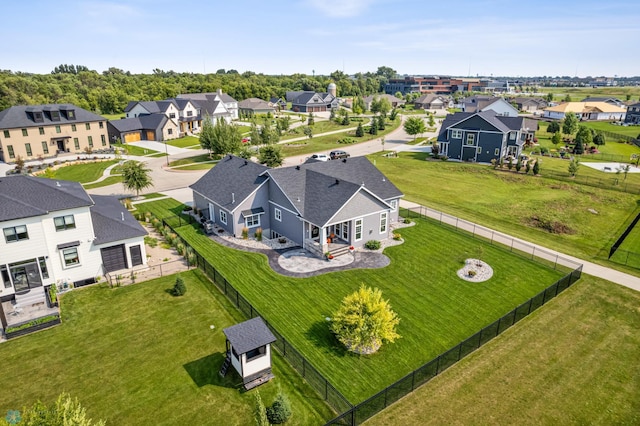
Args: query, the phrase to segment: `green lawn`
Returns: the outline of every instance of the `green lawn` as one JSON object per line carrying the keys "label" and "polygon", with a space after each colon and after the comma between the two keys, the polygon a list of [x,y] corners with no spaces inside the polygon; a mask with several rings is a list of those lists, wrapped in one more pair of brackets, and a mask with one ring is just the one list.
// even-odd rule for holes
{"label": "green lawn", "polygon": [[54,171],[53,174],[52,179],[68,180],[83,183],[92,182],[100,178],[108,167],[119,162],[116,160],[106,160],[108,161],[90,162],[82,163],[61,167]]}
{"label": "green lawn", "polygon": [[[611,261],[640,269],[640,223],[638,223],[631,231],[624,240],[618,249],[611,258]],[[617,238],[623,233],[621,232],[616,238]],[[624,225],[630,225],[631,221],[629,223]]]}
{"label": "green lawn", "polygon": [[107,186],[119,183],[122,183],[122,177],[120,176],[109,176],[109,177],[99,182],[98,182],[91,184],[83,184],[84,189],[90,189]]}
{"label": "green lawn", "polygon": [[120,113],[116,114],[101,114],[101,116],[108,120],[118,120],[126,117],[127,116],[123,113]]}
{"label": "green lawn", "polygon": [[594,129],[599,130],[620,134],[628,136],[635,138],[640,134],[640,126],[623,126],[611,124],[610,122],[583,122],[579,123]]}
{"label": "green lawn", "polygon": [[616,97],[625,102],[627,95],[631,95],[633,100],[638,100],[640,96],[640,88],[629,86],[621,86],[619,87],[603,87],[599,88],[587,87],[541,87],[538,91],[546,93],[553,93],[555,102],[563,101],[566,94],[570,95],[573,101],[580,101],[585,98],[590,97]]}
{"label": "green lawn", "polygon": [[198,163],[212,161],[211,157],[207,154],[203,154],[195,156],[184,158],[177,160],[172,161],[168,164],[172,167],[180,166],[194,163]]}
{"label": "green lawn", "polygon": [[366,425],[442,425],[446,424],[539,425],[562,425],[577,424],[609,425],[640,424],[640,336],[639,293],[603,280],[584,276],[582,280],[538,311],[391,407],[371,419]]}
{"label": "green lawn", "polygon": [[[225,341],[222,329],[242,320],[222,295],[197,271],[180,274],[185,280],[188,293],[177,299],[167,293],[176,278],[172,276],[111,290],[104,283],[65,294],[62,298],[62,324],[52,329],[9,341],[0,345],[0,353],[4,367],[0,376],[0,385],[6,390],[0,402],[0,412],[21,408],[39,399],[51,403],[63,390],[78,398],[87,411],[90,418],[102,418],[112,425],[138,424],[142,425],[213,424],[245,425],[253,423],[254,391],[245,392],[240,389],[241,378],[233,371],[223,379],[217,373],[224,359]],[[270,405],[279,384],[293,404],[292,424],[324,424],[333,414],[317,396],[279,356],[274,356],[275,380],[258,388],[264,401]]]}
{"label": "green lawn", "polygon": [[201,149],[199,138],[194,136],[186,136],[181,138],[165,141],[168,145],[181,148],[188,148]]}
{"label": "green lawn", "polygon": [[[330,120],[325,120],[323,121],[315,121],[315,124],[311,126],[314,135],[318,135],[324,133],[332,131],[345,130],[353,127],[357,127],[357,123],[352,122],[348,125],[339,124],[334,121]],[[296,133],[283,135],[281,138],[282,141],[294,138],[305,136],[302,130],[304,127],[300,127],[293,129]],[[367,118],[365,124],[369,119]]]}
{"label": "green lawn", "polygon": [[[378,154],[369,156],[377,166],[405,195],[406,199],[510,234],[584,259],[594,259],[598,256],[606,258],[609,248],[624,228],[624,224],[636,213],[638,196],[621,192],[580,185],[574,183],[493,170],[490,166],[485,165],[437,161],[424,161],[425,155],[421,153],[400,153],[398,158],[383,157]],[[536,226],[541,221],[561,224],[569,227],[569,233],[552,233]],[[545,157],[541,171],[542,175],[549,159]],[[588,209],[594,209],[599,214],[591,214]],[[586,170],[587,166],[581,166],[580,173]]]}
{"label": "green lawn", "polygon": [[[129,155],[138,156],[142,156],[161,153],[157,151],[146,148],[144,148],[135,144],[135,142],[130,143],[122,144],[113,144],[113,146],[124,149],[125,150],[125,154]],[[164,153],[161,154],[165,155]]]}
{"label": "green lawn", "polygon": [[384,136],[398,128],[401,120],[397,119],[393,122],[387,123],[384,131],[379,131],[377,135],[371,135],[366,132],[369,127],[365,127],[365,135],[359,138],[355,136],[355,132],[353,131],[312,138],[301,141],[292,142],[283,144],[283,151],[286,156],[292,156],[328,151],[335,149],[343,148],[350,145],[338,144],[338,140],[348,137],[356,141],[355,143],[364,142]]}
{"label": "green lawn", "polygon": [[[380,390],[497,319],[556,281],[561,274],[508,252],[500,247],[488,245],[429,221],[419,220],[416,226],[399,230],[406,242],[399,246],[388,248],[385,253],[391,258],[391,264],[384,269],[352,270],[302,279],[280,276],[271,270],[264,255],[230,249],[219,245],[191,226],[178,227],[178,233],[215,266],[270,323],[302,352],[351,402],[358,402]],[[361,283],[380,288],[401,320],[398,331],[402,338],[395,343],[384,346],[376,356],[362,357],[346,352],[329,330],[325,318],[333,315],[343,297],[357,289]],[[464,259],[476,256],[481,245],[484,251],[482,258],[496,270],[493,279],[481,284],[471,284],[457,277],[455,272],[462,267]],[[136,205],[139,210],[154,210],[158,216],[179,212],[182,206],[172,199]]]}

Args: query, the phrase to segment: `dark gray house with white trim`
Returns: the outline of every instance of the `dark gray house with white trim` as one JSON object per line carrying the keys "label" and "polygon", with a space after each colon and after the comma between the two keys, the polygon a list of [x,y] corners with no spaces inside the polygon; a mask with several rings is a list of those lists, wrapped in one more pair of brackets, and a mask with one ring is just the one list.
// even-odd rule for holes
{"label": "dark gray house with white trim", "polygon": [[625,123],[634,124],[640,124],[640,102],[636,103],[635,103],[628,106],[625,119]]}
{"label": "dark gray house with white trim", "polygon": [[202,211],[204,216],[237,237],[241,237],[244,227],[251,236],[260,227],[267,239],[285,237],[319,256],[337,247],[362,246],[367,240],[384,240],[390,236],[390,224],[398,220],[399,199],[404,195],[368,159],[360,157],[322,162],[305,163],[297,166],[272,169],[231,155],[226,157],[192,186],[194,201],[194,207]]}
{"label": "dark gray house with white trim", "polygon": [[437,139],[441,155],[445,155],[454,160],[487,163],[494,159],[498,160],[503,157],[511,156],[516,157],[521,154],[523,145],[532,139],[538,127],[537,121],[523,117],[510,117],[497,115],[495,111],[488,110],[476,113],[462,112],[448,115],[444,121]]}

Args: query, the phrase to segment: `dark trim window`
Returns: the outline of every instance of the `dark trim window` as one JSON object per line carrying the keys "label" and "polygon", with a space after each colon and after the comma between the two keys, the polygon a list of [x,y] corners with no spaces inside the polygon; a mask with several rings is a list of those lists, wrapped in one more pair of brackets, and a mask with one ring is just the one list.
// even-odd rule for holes
{"label": "dark trim window", "polygon": [[8,130],[4,130],[3,133],[4,133],[4,137],[6,138],[10,138],[10,131]]}
{"label": "dark trim window", "polygon": [[56,133],[59,133],[57,134],[61,133],[61,127],[60,125],[56,125],[55,127]]}
{"label": "dark trim window", "polygon": [[60,231],[70,229],[75,229],[76,227],[75,220],[73,215],[64,215],[66,216],[55,217],[54,220],[56,231]]}
{"label": "dark trim window", "polygon": [[255,359],[266,355],[266,345],[252,350],[246,353],[246,360],[247,362],[251,361]]}
{"label": "dark trim window", "polygon": [[10,159],[14,159],[15,157],[15,155],[14,150],[12,145],[7,145],[7,149],[8,153]]}
{"label": "dark trim window", "polygon": [[26,154],[28,157],[32,156],[32,151],[31,144],[29,143],[25,143],[25,146]]}
{"label": "dark trim window", "polygon": [[169,116],[169,118],[174,119],[175,119],[176,115],[175,113],[170,113]]}
{"label": "dark trim window", "polygon": [[99,122],[99,128],[102,129],[104,128],[104,122]]}
{"label": "dark trim window", "polygon": [[77,130],[76,124],[72,124],[71,127],[72,131],[74,132],[78,131]]}
{"label": "dark trim window", "polygon": [[74,143],[75,149],[78,150],[80,149],[79,140],[77,137],[72,139],[74,140]]}
{"label": "dark trim window", "polygon": [[74,120],[75,118],[75,114],[73,110],[68,110],[67,113],[67,118],[70,120]]}
{"label": "dark trim window", "polygon": [[2,278],[4,284],[4,288],[11,288],[12,286],[9,274],[9,272],[6,265],[2,264],[4,265],[0,265],[0,274]]}
{"label": "dark trim window", "polygon": [[26,225],[21,225],[17,226],[5,228],[3,230],[6,242],[8,243],[23,240],[29,239]]}
{"label": "dark trim window", "polygon": [[65,268],[66,267],[70,267],[80,265],[79,257],[78,255],[78,251],[76,247],[72,247],[74,248],[63,249],[62,252],[63,260]]}
{"label": "dark trim window", "polygon": [[92,136],[88,136],[88,143],[89,147],[93,147],[93,140]]}
{"label": "dark trim window", "polygon": [[47,279],[49,278],[48,270],[47,268],[46,261],[45,257],[39,257],[38,260],[42,276],[42,278]]}
{"label": "dark trim window", "polygon": [[106,146],[106,138],[104,134],[102,134],[101,137],[101,142],[102,146]]}
{"label": "dark trim window", "polygon": [[193,111],[187,111],[186,114],[189,118],[190,117],[193,115]]}
{"label": "dark trim window", "polygon": [[90,123],[85,123],[86,130],[91,130],[91,126]]}
{"label": "dark trim window", "polygon": [[54,121],[60,121],[60,115],[59,111],[51,111],[51,120]]}
{"label": "dark trim window", "polygon": [[45,141],[40,142],[42,143],[42,147],[43,151],[44,154],[48,154],[49,153],[48,146],[47,142]]}
{"label": "dark trim window", "polygon": [[167,130],[168,135],[172,135],[173,133],[173,129],[170,128],[168,129]]}
{"label": "dark trim window", "polygon": [[40,135],[44,135],[45,133],[44,129],[43,127],[39,127],[39,133]]}
{"label": "dark trim window", "polygon": [[29,136],[28,135],[28,131],[25,127],[23,130],[22,128],[22,135],[25,137]]}
{"label": "dark trim window", "polygon": [[43,122],[43,116],[42,112],[34,112],[34,121],[37,122]]}

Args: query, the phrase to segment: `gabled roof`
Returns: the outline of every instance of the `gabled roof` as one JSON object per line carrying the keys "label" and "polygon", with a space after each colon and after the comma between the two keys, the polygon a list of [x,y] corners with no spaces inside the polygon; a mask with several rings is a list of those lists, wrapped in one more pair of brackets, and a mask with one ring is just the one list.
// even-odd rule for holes
{"label": "gabled roof", "polygon": [[447,130],[452,127],[466,129],[463,123],[470,118],[476,116],[480,117],[501,132],[506,133],[527,128],[530,130],[537,130],[537,122],[523,117],[510,117],[498,115],[492,110],[478,112],[460,112],[447,115],[442,125],[438,138],[439,141],[446,141]]}
{"label": "gabled roof", "polygon": [[421,96],[414,101],[414,103],[420,103],[424,104],[425,103],[429,104],[436,100],[440,100],[444,103],[448,103],[448,98],[444,96],[431,93],[429,93]]}
{"label": "gabled roof", "polygon": [[[218,93],[197,93],[195,94],[181,94],[176,98],[190,100],[195,106],[201,110],[200,113],[203,115],[213,115],[216,110],[221,105],[225,112],[215,114],[218,116],[231,115]],[[236,101],[231,98],[233,103]]]}
{"label": "gabled roof", "polygon": [[216,203],[223,208],[233,211],[248,197],[264,183],[269,178],[261,175],[268,167],[231,155],[227,155],[221,160],[201,178],[189,187],[193,190]]}
{"label": "gabled roof", "polygon": [[256,317],[249,320],[224,329],[223,332],[228,340],[239,355],[243,354],[276,341],[275,337],[260,317]]}
{"label": "gabled roof", "polygon": [[541,98],[531,97],[516,97],[509,99],[509,100],[517,104],[524,105],[532,105],[545,106],[548,104],[547,101]]}
{"label": "gabled roof", "polygon": [[[26,106],[24,105],[11,107],[0,112],[0,129],[22,128],[47,126],[74,123],[78,123],[100,121],[108,121],[103,117],[71,104],[43,104],[41,105],[34,105]],[[73,109],[75,118],[70,120],[66,118],[65,114],[59,114],[60,119],[56,121],[51,120],[49,113],[42,114],[43,118],[43,122],[36,122],[31,117],[31,113],[36,112],[68,111]]]}
{"label": "gabled roof", "polygon": [[113,126],[117,130],[121,133],[142,130],[156,130],[164,127],[168,119],[163,113],[154,113],[147,115],[141,115],[137,117],[109,121],[109,124]]}
{"label": "gabled roof", "polygon": [[364,102],[367,104],[371,103],[376,96],[378,99],[385,98],[389,100],[389,102],[404,103],[405,101],[394,96],[389,94],[378,94],[374,95],[370,95],[364,98]]}
{"label": "gabled roof", "polygon": [[581,102],[605,102],[613,105],[622,106],[624,105],[624,102],[617,98],[611,97],[588,97],[586,98],[581,100]]}
{"label": "gabled roof", "polygon": [[292,102],[303,93],[315,93],[312,91],[287,91],[286,94],[285,98],[287,102]]}
{"label": "gabled roof", "polygon": [[259,110],[273,110],[273,108],[268,102],[258,98],[248,98],[238,103],[238,107],[242,109]]}
{"label": "gabled roof", "polygon": [[270,169],[266,172],[284,193],[304,219],[320,226],[325,225],[347,201],[360,191],[366,191],[383,201],[399,197],[403,195],[394,184],[387,179],[366,157],[353,157],[345,160],[341,160],[310,162],[297,166],[274,169]]}
{"label": "gabled roof", "polygon": [[593,111],[613,113],[621,113],[626,112],[626,108],[621,107],[604,102],[566,102],[555,106],[546,108],[545,111],[558,112],[566,113],[567,112],[579,113]]}
{"label": "gabled roof", "polygon": [[93,201],[87,194],[81,184],[74,182],[33,177],[20,175],[0,177],[0,221],[5,221],[48,214],[50,212],[94,205]]}
{"label": "gabled roof", "polygon": [[90,209],[95,238],[94,244],[98,245],[111,242],[124,240],[147,235],[147,232],[119,201],[116,197],[108,196],[92,195],[91,197],[95,203]]}
{"label": "gabled roof", "polygon": [[321,93],[311,92],[303,92],[297,97],[292,101],[293,104],[304,105],[311,103],[326,103],[324,98]]}

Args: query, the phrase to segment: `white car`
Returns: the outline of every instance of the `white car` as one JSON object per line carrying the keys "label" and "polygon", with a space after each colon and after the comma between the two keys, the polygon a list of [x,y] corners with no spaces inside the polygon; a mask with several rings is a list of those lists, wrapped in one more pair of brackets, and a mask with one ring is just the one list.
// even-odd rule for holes
{"label": "white car", "polygon": [[311,159],[319,161],[328,161],[328,156],[325,154],[313,154],[308,158]]}

